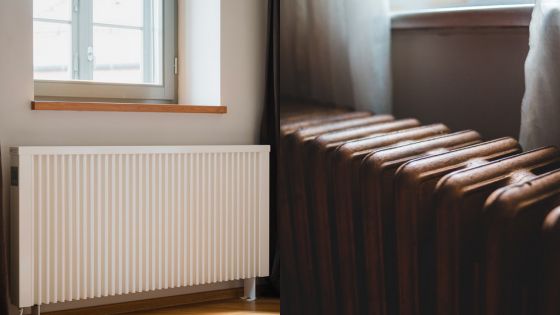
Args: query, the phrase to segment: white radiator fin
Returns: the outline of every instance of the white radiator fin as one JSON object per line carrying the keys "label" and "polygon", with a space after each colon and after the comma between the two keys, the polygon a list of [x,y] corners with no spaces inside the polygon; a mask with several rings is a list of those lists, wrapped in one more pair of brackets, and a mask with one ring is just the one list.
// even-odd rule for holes
{"label": "white radiator fin", "polygon": [[[71,154],[32,154],[30,177],[34,267],[31,271],[34,291],[33,300],[26,303],[20,298],[20,304],[43,304],[202,284],[264,276],[268,275],[268,173],[268,155],[261,152],[195,152],[189,153]],[[24,180],[20,185],[20,199],[23,188]]]}

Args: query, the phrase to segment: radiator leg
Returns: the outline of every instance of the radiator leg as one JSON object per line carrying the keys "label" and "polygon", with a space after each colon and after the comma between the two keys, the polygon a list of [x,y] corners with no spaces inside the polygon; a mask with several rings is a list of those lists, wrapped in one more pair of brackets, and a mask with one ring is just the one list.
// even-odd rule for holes
{"label": "radiator leg", "polygon": [[40,315],[40,305],[36,305],[32,307],[32,315]]}
{"label": "radiator leg", "polygon": [[241,298],[243,299],[250,302],[256,300],[256,278],[251,278],[249,279],[245,279],[244,282],[244,296]]}

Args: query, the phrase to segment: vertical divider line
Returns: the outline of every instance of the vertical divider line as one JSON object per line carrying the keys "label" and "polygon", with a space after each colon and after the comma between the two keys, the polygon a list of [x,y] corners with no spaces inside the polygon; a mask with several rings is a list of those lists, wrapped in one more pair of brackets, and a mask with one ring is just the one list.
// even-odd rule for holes
{"label": "vertical divider line", "polygon": [[260,189],[259,196],[259,210],[258,214],[259,222],[259,266],[259,273],[264,276],[268,275],[269,261],[269,228],[268,230],[269,222],[269,153],[261,153],[259,157],[259,185]]}

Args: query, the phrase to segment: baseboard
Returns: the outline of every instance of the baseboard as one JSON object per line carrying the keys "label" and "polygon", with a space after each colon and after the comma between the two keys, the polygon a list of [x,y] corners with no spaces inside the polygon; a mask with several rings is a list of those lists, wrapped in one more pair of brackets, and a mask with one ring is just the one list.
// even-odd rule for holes
{"label": "baseboard", "polygon": [[97,306],[85,308],[52,312],[42,313],[46,315],[97,315],[101,314],[108,315],[113,315],[134,312],[151,310],[177,306],[187,305],[208,302],[227,300],[243,296],[243,288],[234,288],[216,291],[204,292],[174,296],[157,298],[114,304]]}

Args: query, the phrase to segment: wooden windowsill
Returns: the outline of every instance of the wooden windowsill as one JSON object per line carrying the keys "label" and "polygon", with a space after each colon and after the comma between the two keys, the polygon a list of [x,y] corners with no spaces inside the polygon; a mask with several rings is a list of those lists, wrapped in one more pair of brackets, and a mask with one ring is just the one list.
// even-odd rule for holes
{"label": "wooden windowsill", "polygon": [[136,103],[121,103],[99,102],[78,102],[56,101],[31,101],[32,109],[33,110],[65,111],[84,111],[107,112],[142,112],[165,113],[191,113],[214,114],[223,114],[227,113],[227,106],[200,106],[192,105],[170,104]]}
{"label": "wooden windowsill", "polygon": [[459,28],[485,28],[504,27],[509,28],[516,27],[527,28],[530,24],[532,12],[534,5],[529,4],[527,5],[510,5],[454,8],[397,12],[393,13],[391,18],[393,30],[436,29]]}

